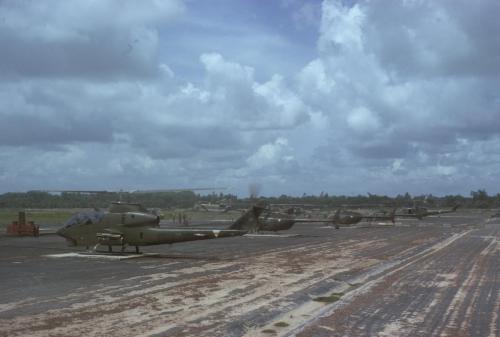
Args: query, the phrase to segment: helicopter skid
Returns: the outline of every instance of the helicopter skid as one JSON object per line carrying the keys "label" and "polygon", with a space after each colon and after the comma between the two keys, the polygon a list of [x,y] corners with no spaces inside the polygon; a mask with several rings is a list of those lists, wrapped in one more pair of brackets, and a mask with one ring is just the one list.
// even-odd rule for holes
{"label": "helicopter skid", "polygon": [[255,233],[257,234],[245,234],[244,237],[275,237],[284,238],[299,237],[303,235],[299,234],[259,234]]}
{"label": "helicopter skid", "polygon": [[116,260],[121,260],[138,258],[145,257],[156,257],[161,254],[155,253],[140,253],[142,254],[131,253],[111,252],[113,253],[105,252],[74,252],[70,253],[55,254],[45,255],[46,257],[55,258],[70,258],[74,257],[81,258],[90,258],[90,259],[94,258]]}

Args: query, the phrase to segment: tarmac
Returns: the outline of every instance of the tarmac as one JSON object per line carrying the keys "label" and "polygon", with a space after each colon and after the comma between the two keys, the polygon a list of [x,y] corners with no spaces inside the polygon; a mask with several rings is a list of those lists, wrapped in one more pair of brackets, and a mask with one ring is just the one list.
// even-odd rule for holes
{"label": "tarmac", "polygon": [[0,237],[0,336],[302,336],[475,336],[500,337],[500,218],[488,218],[491,213],[476,211],[461,211],[456,213],[430,217],[420,221],[412,219],[397,220],[396,225],[362,223],[358,226],[335,229],[327,224],[300,223],[278,236],[272,233],[168,245],[142,247],[143,255],[87,254],[82,250],[66,246],[64,240],[54,235],[37,237]]}

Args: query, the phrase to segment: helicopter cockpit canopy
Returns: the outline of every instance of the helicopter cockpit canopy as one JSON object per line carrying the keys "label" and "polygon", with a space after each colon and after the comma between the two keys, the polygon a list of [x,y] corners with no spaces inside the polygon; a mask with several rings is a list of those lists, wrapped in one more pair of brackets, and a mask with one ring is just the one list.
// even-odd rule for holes
{"label": "helicopter cockpit canopy", "polygon": [[81,212],[74,215],[64,223],[64,228],[68,228],[74,225],[85,224],[95,224],[99,223],[104,216],[104,212]]}

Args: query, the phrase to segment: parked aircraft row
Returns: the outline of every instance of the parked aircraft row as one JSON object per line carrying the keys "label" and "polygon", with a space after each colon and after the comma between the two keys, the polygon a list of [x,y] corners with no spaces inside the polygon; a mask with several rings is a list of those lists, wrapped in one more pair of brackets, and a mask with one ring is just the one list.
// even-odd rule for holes
{"label": "parked aircraft row", "polygon": [[304,222],[319,222],[332,224],[336,228],[356,224],[363,220],[370,221],[390,221],[394,224],[396,216],[411,217],[421,219],[425,216],[454,212],[457,206],[450,210],[438,211],[432,211],[420,209],[408,211],[401,214],[396,214],[396,208],[387,214],[379,213],[364,215],[357,212],[337,210],[334,214],[326,218],[297,218],[288,213],[272,212],[265,204],[257,203],[244,212],[238,219],[225,229],[198,229],[176,228],[160,228],[160,216],[150,212],[138,203],[116,202],[111,204],[108,210],[96,210],[89,212],[80,212],[71,217],[56,233],[66,239],[70,245],[90,247],[96,250],[101,246],[107,246],[110,253],[113,246],[119,246],[123,253],[127,246],[135,247],[135,251],[139,254],[139,247],[158,244],[168,244],[187,241],[202,240],[229,237],[264,231],[278,231],[290,229],[295,223]]}

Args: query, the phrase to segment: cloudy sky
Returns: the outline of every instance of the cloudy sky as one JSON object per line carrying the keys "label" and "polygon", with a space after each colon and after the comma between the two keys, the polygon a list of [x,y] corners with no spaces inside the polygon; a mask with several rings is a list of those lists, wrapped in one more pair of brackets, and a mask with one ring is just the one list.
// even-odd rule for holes
{"label": "cloudy sky", "polygon": [[308,1],[290,0],[263,1],[223,0],[201,1],[109,0],[55,1],[3,0],[0,6],[0,192],[40,189],[132,189],[228,186],[228,192],[246,196],[248,184],[261,184],[263,195],[293,194],[366,194],[431,193],[437,195],[463,193],[483,187],[492,194],[500,191],[500,2],[495,0]]}

